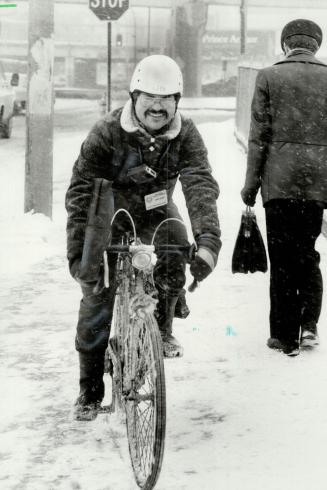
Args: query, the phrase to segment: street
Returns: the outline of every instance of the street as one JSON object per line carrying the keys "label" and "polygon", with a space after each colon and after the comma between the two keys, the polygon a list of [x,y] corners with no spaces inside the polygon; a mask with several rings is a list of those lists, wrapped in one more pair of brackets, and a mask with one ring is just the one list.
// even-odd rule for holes
{"label": "street", "polygon": [[[85,135],[89,131],[94,123],[101,118],[98,100],[75,99],[63,99],[57,98],[54,107],[54,132],[64,132],[85,131]],[[209,122],[218,122],[226,120],[234,116],[234,111],[228,107],[228,111],[211,108],[202,109],[192,108],[187,108],[183,110],[183,114],[187,117],[191,117],[197,124]],[[12,136],[10,141],[1,140],[0,145],[6,148],[8,146],[13,149],[24,144],[25,132],[25,115],[14,116],[14,124]]]}

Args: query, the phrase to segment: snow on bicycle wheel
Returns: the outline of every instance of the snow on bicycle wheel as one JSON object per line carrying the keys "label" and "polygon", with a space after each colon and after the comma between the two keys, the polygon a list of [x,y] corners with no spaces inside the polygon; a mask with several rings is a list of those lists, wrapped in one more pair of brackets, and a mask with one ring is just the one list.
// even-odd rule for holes
{"label": "snow on bicycle wheel", "polygon": [[164,367],[160,335],[156,321],[152,313],[146,312],[141,317],[135,318],[131,321],[126,341],[128,348],[124,350],[130,357],[125,359],[124,374],[124,384],[125,406],[129,449],[136,482],[143,490],[151,490],[155,485],[159,475],[163,458],[166,422],[166,401]]}

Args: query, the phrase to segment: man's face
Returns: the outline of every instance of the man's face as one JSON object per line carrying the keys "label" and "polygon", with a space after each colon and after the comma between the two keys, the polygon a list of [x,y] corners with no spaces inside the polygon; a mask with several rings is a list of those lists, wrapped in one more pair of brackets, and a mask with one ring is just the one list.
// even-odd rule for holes
{"label": "man's face", "polygon": [[174,95],[160,96],[143,92],[141,92],[137,98],[135,105],[135,111],[138,118],[149,132],[159,130],[173,119],[176,109],[176,101]]}

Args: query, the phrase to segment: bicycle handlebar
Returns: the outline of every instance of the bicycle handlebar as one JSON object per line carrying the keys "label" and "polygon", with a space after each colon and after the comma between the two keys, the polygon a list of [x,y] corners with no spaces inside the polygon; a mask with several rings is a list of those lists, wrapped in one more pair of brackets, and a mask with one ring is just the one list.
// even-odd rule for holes
{"label": "bicycle handlebar", "polygon": [[[194,244],[190,246],[186,245],[175,245],[171,244],[151,245],[144,244],[132,245],[122,245],[119,244],[115,245],[111,245],[106,249],[108,253],[137,253],[138,251],[142,251],[150,253],[167,252],[173,253],[176,252],[184,252],[187,258],[187,262],[190,263],[194,255],[196,249]],[[188,288],[188,292],[193,292],[199,286],[198,282],[195,278]]]}
{"label": "bicycle handlebar", "polygon": [[155,253],[168,251],[169,252],[186,252],[189,254],[193,246],[175,245],[170,244],[162,245],[149,245],[145,244],[133,245],[122,245],[116,244],[118,245],[110,245],[107,249],[107,253],[135,253],[139,251],[142,251],[150,253]]}

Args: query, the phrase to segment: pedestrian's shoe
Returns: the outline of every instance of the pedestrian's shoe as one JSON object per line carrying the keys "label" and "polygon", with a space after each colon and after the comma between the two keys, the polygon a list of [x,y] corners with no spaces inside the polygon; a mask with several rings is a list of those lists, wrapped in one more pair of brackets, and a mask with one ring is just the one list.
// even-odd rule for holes
{"label": "pedestrian's shoe", "polygon": [[88,400],[86,395],[82,393],[77,399],[74,406],[74,416],[75,420],[80,421],[92,421],[97,417],[99,410],[101,406],[101,402],[97,401],[92,401]]}
{"label": "pedestrian's shoe", "polygon": [[170,334],[167,334],[163,332],[159,332],[161,333],[162,344],[163,350],[163,354],[165,358],[171,358],[182,357],[183,355],[183,348],[176,338]]}
{"label": "pedestrian's shoe", "polygon": [[298,355],[299,355],[300,351],[298,342],[290,342],[292,343],[287,342],[284,344],[283,353],[289,356],[290,357],[294,357]]}
{"label": "pedestrian's shoe", "polygon": [[301,334],[300,344],[301,348],[306,349],[311,349],[318,345],[319,345],[319,338],[317,334],[317,333],[307,330],[304,329]]}
{"label": "pedestrian's shoe", "polygon": [[270,337],[267,341],[267,346],[272,349],[280,351],[283,351],[284,345],[284,343],[280,340],[277,338]]}
{"label": "pedestrian's shoe", "polygon": [[267,342],[267,346],[272,349],[277,350],[291,357],[299,355],[299,346],[297,341],[295,341],[291,342],[270,337]]}

